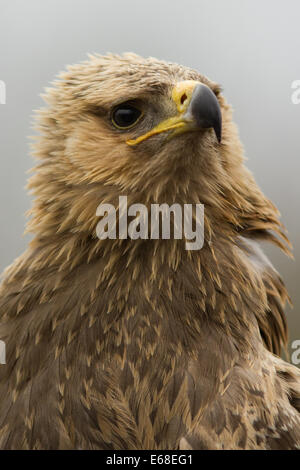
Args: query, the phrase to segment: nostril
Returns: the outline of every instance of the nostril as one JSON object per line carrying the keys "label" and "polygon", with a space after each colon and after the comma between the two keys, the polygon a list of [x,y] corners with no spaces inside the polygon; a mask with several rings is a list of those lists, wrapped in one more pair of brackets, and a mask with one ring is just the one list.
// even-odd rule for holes
{"label": "nostril", "polygon": [[181,97],[180,101],[182,105],[185,101],[186,101],[187,97],[186,93],[184,93]]}

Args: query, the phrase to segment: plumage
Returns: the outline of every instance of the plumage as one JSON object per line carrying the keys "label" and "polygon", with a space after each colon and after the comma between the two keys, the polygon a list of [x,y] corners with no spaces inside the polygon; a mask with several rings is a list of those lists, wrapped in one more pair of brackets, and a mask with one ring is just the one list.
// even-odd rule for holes
{"label": "plumage", "polygon": [[[144,59],[133,54],[90,56],[88,61],[68,68],[45,94],[47,105],[37,116],[39,134],[34,145],[34,155],[39,161],[28,186],[35,197],[28,229],[35,235],[27,250],[5,271],[0,290],[0,339],[6,342],[7,364],[0,366],[0,449],[294,449],[300,447],[300,371],[278,357],[288,338],[284,309],[288,295],[282,280],[259,246],[259,240],[271,241],[289,254],[289,244],[275,207],[262,193],[244,164],[242,147],[230,108],[217,84],[192,69],[150,58]],[[120,193],[127,195],[129,203],[205,204],[205,239],[203,249],[196,251],[185,250],[184,240],[98,239],[96,210],[100,203],[117,204]],[[207,128],[168,137],[168,132],[155,135],[131,147],[127,141],[136,139],[176,113],[171,95],[177,82],[196,81],[208,86],[216,96],[222,113],[222,141],[218,142],[212,129]],[[113,106],[129,100],[138,100],[145,108],[144,117],[137,126],[124,132],[113,128],[109,119]]]}

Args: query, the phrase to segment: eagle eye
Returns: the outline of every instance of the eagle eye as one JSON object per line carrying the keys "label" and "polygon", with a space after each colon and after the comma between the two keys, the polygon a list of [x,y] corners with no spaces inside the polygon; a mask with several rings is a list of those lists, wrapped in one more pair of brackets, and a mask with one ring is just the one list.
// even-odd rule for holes
{"label": "eagle eye", "polygon": [[134,126],[139,120],[142,114],[141,110],[130,104],[126,103],[118,106],[113,110],[112,117],[112,122],[115,127],[119,129],[128,129]]}

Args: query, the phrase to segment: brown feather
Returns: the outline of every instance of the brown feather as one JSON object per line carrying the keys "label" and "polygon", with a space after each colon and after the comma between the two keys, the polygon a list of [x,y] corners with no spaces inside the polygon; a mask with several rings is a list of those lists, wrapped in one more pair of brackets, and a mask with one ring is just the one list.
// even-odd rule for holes
{"label": "brown feather", "polygon": [[[35,236],[26,252],[5,271],[0,290],[0,337],[7,344],[7,365],[0,367],[0,449],[244,449],[300,448],[300,372],[277,357],[287,338],[284,304],[288,296],[282,280],[259,248],[258,240],[271,241],[289,253],[288,243],[275,207],[261,192],[243,162],[243,150],[228,106],[217,85],[195,71],[178,65],[128,54],[123,56],[91,56],[87,62],[69,68],[46,94],[47,107],[38,113],[38,136],[33,153],[39,161],[28,186],[35,197],[28,229]],[[211,87],[218,97],[223,116],[222,143],[218,146],[211,131],[180,135],[168,141],[159,134],[135,149],[126,145],[124,135],[111,128],[106,115],[117,102],[140,98],[161,110],[161,118],[168,116],[171,87],[179,80],[199,80]],[[205,204],[205,244],[200,251],[187,252],[183,240],[98,240],[96,236],[96,209],[100,203],[108,202],[116,205],[121,194],[128,196],[128,203],[201,203]],[[125,138],[137,137],[132,129]]]}

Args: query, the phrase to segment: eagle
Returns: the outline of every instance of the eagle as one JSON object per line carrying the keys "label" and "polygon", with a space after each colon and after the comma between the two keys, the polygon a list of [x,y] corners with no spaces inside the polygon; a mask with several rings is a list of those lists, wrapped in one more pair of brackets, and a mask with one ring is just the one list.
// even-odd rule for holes
{"label": "eagle", "polygon": [[[261,242],[272,242],[289,255],[290,245],[277,209],[261,191],[244,163],[244,153],[230,107],[220,86],[195,70],[174,63],[128,54],[89,55],[85,62],[68,67],[45,93],[45,107],[38,112],[33,154],[38,161],[28,184],[34,198],[27,229],[33,236],[25,252],[4,272],[0,289],[0,339],[6,344],[6,364],[0,365],[0,449],[94,449],[107,450],[300,449],[300,371],[280,357],[288,339],[284,309],[289,297],[283,282],[260,246]],[[118,206],[119,196],[127,196],[128,205],[142,204],[148,208],[153,204],[203,204],[204,241],[200,250],[187,250],[185,238],[97,237],[98,204],[109,204],[117,208],[118,217],[122,217],[122,208]]]}

